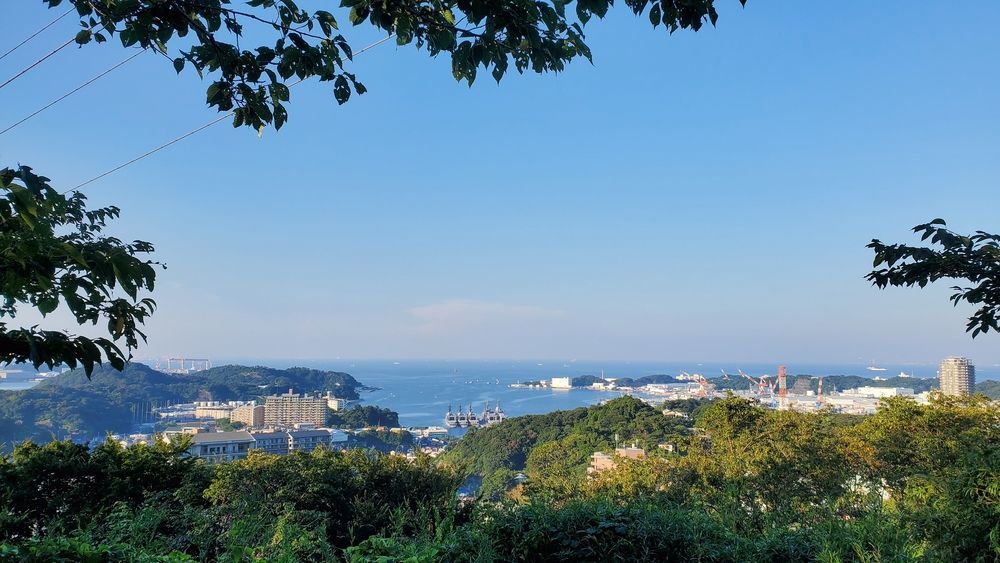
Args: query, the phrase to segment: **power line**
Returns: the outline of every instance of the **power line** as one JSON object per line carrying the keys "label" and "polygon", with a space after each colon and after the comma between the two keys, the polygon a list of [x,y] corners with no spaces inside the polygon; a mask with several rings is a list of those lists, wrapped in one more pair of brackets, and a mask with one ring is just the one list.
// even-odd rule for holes
{"label": "power line", "polygon": [[216,124],[231,116],[234,112],[229,112],[199,127],[173,139],[149,151],[107,171],[86,181],[66,191],[74,191],[93,182],[109,175],[176,143]]}
{"label": "power line", "polygon": [[144,49],[137,52],[108,69],[80,85],[42,107],[13,124],[0,131],[0,136],[22,124],[61,101],[115,70],[145,52]]}
{"label": "power line", "polygon": [[64,43],[27,67],[16,74],[1,84],[0,85],[0,89],[5,87],[43,62],[60,51],[67,46],[75,41],[75,37],[69,39]]}
{"label": "power line", "polygon": [[59,21],[74,10],[71,8],[32,34],[16,45],[0,55],[0,60],[2,60],[35,37]]}
{"label": "power line", "polygon": [[[94,182],[118,171],[160,151],[178,142],[214,125],[226,119],[235,113],[231,111],[221,116],[173,139],[154,148],[130,160],[79,184],[63,193],[77,190],[82,187]],[[389,35],[353,53],[353,57],[361,54],[391,39],[395,35]],[[302,82],[302,79],[290,85],[292,88]]]}
{"label": "power line", "polygon": [[380,45],[393,38],[396,34],[391,34],[386,37],[379,40],[357,51],[352,53],[352,56],[356,56],[363,53],[368,50]]}

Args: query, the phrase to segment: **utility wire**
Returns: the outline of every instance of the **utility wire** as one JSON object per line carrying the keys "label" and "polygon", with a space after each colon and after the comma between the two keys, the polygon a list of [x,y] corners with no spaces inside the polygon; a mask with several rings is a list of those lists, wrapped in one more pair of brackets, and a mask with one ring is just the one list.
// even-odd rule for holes
{"label": "utility wire", "polygon": [[229,112],[199,127],[169,141],[101,174],[81,183],[67,191],[75,191],[82,187],[109,175],[176,143],[226,119],[231,116],[234,112]]}
{"label": "utility wire", "polygon": [[[111,169],[85,181],[66,191],[62,194],[77,190],[82,187],[101,179],[162,150],[176,143],[208,128],[226,119],[235,113],[231,111],[218,117],[217,118],[152,149],[130,160]],[[394,35],[394,33],[353,53],[353,57],[361,54],[391,39]],[[302,79],[290,85],[292,88],[302,82]]]}
{"label": "utility wire", "polygon": [[5,87],[40,64],[47,59],[60,51],[67,46],[75,41],[75,37],[69,39],[64,43],[27,67],[8,79],[0,85],[0,89]]}
{"label": "utility wire", "polygon": [[27,43],[32,39],[59,21],[74,10],[71,8],[26,38],[16,45],[0,55],[0,61]]}
{"label": "utility wire", "polygon": [[0,133],[1,136],[34,117],[63,100],[82,89],[108,74],[145,52],[144,49],[137,52],[108,69],[73,89],[4,129]]}
{"label": "utility wire", "polygon": [[386,37],[379,40],[357,51],[352,53],[352,57],[363,53],[375,47],[380,45],[393,38],[396,34],[391,34]]}

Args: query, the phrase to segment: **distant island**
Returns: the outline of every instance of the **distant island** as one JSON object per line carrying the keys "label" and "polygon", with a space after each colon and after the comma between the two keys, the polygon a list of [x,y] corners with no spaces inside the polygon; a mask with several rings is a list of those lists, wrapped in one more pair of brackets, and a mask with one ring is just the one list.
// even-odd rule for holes
{"label": "distant island", "polygon": [[98,367],[89,381],[81,369],[67,372],[42,382],[28,390],[0,391],[0,446],[7,451],[16,443],[29,438],[43,443],[53,439],[85,440],[102,436],[107,432],[127,432],[133,427],[138,415],[152,404],[187,403],[194,401],[246,401],[293,389],[297,391],[330,393],[336,397],[351,400],[359,399],[359,391],[369,389],[346,373],[296,367],[283,369],[255,366],[225,365],[187,374],[171,374],[162,372],[140,363],[130,363],[122,373],[107,367]]}
{"label": "distant island", "polygon": [[[677,378],[673,376],[661,374],[657,374],[634,378],[625,377],[613,378],[605,378],[600,376],[590,375],[579,376],[570,378],[572,388],[582,388],[589,387],[595,384],[608,383],[614,383],[615,386],[621,388],[635,388],[653,384],[666,384],[680,382]],[[518,386],[537,387],[543,387],[551,385],[548,381],[535,380],[522,382]]]}

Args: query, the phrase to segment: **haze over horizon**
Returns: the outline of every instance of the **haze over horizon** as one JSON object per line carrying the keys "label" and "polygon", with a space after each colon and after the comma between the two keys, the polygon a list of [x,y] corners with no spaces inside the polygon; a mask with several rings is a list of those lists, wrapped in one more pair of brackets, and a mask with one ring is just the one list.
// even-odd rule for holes
{"label": "haze over horizon", "polygon": [[[151,339],[137,357],[379,358],[701,358],[705,361],[927,364],[960,354],[983,366],[1000,363],[1000,336],[990,332],[973,340],[964,330],[971,306],[951,307],[947,279],[925,289],[874,290],[863,278],[872,264],[867,241],[916,242],[909,228],[941,216],[957,231],[997,231],[1000,74],[991,71],[1000,40],[993,28],[1000,5],[981,1],[966,7],[957,21],[953,5],[933,3],[878,10],[861,1],[824,4],[752,2],[743,10],[735,0],[722,9],[718,27],[668,36],[618,9],[587,27],[595,65],[576,63],[560,76],[509,76],[498,86],[485,76],[469,89],[450,78],[449,62],[388,43],[363,54],[351,66],[369,92],[338,108],[328,86],[308,83],[293,89],[286,128],[257,136],[222,123],[84,189],[93,206],[115,204],[123,209],[114,234],[151,241],[168,269],[158,274],[157,311],[145,328]],[[144,55],[0,139],[0,154],[30,164],[64,190],[217,116],[203,106],[205,83],[153,55]],[[63,51],[0,94],[12,121],[128,56],[119,45]],[[75,29],[70,17],[3,63],[18,70]],[[52,19],[42,4],[19,3],[9,16],[29,30]],[[357,49],[375,38],[364,30],[344,29]],[[59,311],[44,323],[66,329],[73,324]]]}

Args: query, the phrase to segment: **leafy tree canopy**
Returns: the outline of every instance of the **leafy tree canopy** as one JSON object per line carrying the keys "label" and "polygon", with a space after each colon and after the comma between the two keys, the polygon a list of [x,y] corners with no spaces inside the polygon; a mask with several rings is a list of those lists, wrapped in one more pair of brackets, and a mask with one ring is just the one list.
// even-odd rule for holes
{"label": "leafy tree canopy", "polygon": [[[133,349],[147,336],[138,328],[155,309],[155,302],[141,293],[154,290],[156,263],[140,257],[153,251],[151,243],[137,240],[129,243],[101,234],[110,220],[118,217],[119,209],[113,206],[87,210],[85,197],[77,191],[68,196],[52,189],[47,178],[37,175],[27,166],[0,169],[0,363],[28,362],[35,366],[65,364],[73,368],[81,364],[88,376],[104,356],[111,365],[120,370]],[[45,316],[61,305],[65,306],[79,324],[106,323],[109,338],[90,338],[61,331],[41,330],[36,327],[8,328],[3,318],[14,318],[19,306],[30,306]],[[128,352],[121,351],[117,341],[123,341]]]}
{"label": "leafy tree canopy", "polygon": [[[343,104],[353,95],[367,90],[349,69],[354,50],[339,30],[344,18],[353,26],[368,25],[394,36],[398,45],[412,44],[434,56],[445,53],[451,57],[453,76],[472,85],[481,69],[499,82],[512,65],[519,72],[558,72],[579,56],[591,61],[591,52],[585,41],[584,27],[593,17],[604,18],[614,0],[513,0],[502,2],[475,0],[340,0],[340,19],[328,10],[306,10],[290,0],[67,0],[77,9],[82,29],[76,37],[77,43],[104,42],[116,34],[122,45],[155,49],[171,58],[177,73],[189,65],[200,75],[213,79],[207,91],[207,104],[221,111],[234,111],[234,126],[244,125],[260,130],[270,124],[279,129],[288,119],[289,86],[310,78],[332,83],[336,102]],[[653,27],[662,26],[671,33],[679,29],[699,30],[708,22],[714,25],[718,18],[714,0],[625,0],[624,4],[636,15],[646,14]],[[271,36],[265,44],[247,46],[247,35],[256,36],[258,31]],[[52,8],[64,0],[42,0]],[[254,25],[254,34],[245,33]]]}
{"label": "leafy tree canopy", "polygon": [[865,278],[881,289],[891,286],[922,287],[943,278],[968,281],[972,286],[954,286],[951,301],[955,306],[964,301],[979,307],[969,318],[966,329],[974,337],[992,330],[1000,333],[1000,236],[980,231],[970,235],[961,235],[947,229],[944,219],[937,219],[914,227],[913,232],[920,234],[922,242],[928,240],[938,248],[918,247],[901,244],[886,244],[876,239],[866,246],[875,252],[872,272]]}
{"label": "leafy tree canopy", "polygon": [[[499,561],[995,561],[1000,553],[1000,410],[981,397],[937,397],[925,405],[901,397],[887,400],[878,414],[845,426],[830,414],[768,410],[738,397],[703,403],[692,409],[697,429],[677,438],[683,445],[676,454],[618,461],[616,466],[585,478],[575,469],[576,441],[590,448],[587,436],[606,426],[621,427],[637,415],[652,434],[660,425],[629,398],[547,419],[547,430],[532,416],[532,425],[552,437],[562,422],[585,430],[555,440],[539,440],[528,455],[529,491],[510,500],[456,503],[461,474],[435,465],[427,456],[408,458],[365,450],[296,452],[283,457],[253,451],[243,460],[208,465],[185,454],[186,444],[161,442],[124,448],[112,440],[94,448],[63,442],[20,445],[0,462],[0,559],[15,561],[264,561],[440,562]],[[467,435],[488,436],[507,422]],[[511,469],[501,469],[483,480],[510,476]]]}
{"label": "leafy tree canopy", "polygon": [[[488,496],[495,496],[504,491],[516,473],[524,471],[535,477],[544,476],[546,485],[583,477],[591,455],[596,451],[611,451],[618,445],[633,443],[650,451],[656,450],[659,443],[669,441],[686,432],[690,421],[664,416],[662,412],[632,397],[624,396],[600,406],[511,418],[493,426],[471,430],[439,459],[484,479],[479,493]],[[550,444],[533,455],[536,449],[546,444]]]}
{"label": "leafy tree canopy", "polygon": [[335,427],[356,429],[374,427],[399,427],[398,413],[386,408],[382,408],[372,405],[356,405],[350,409],[330,412],[327,423]]}

